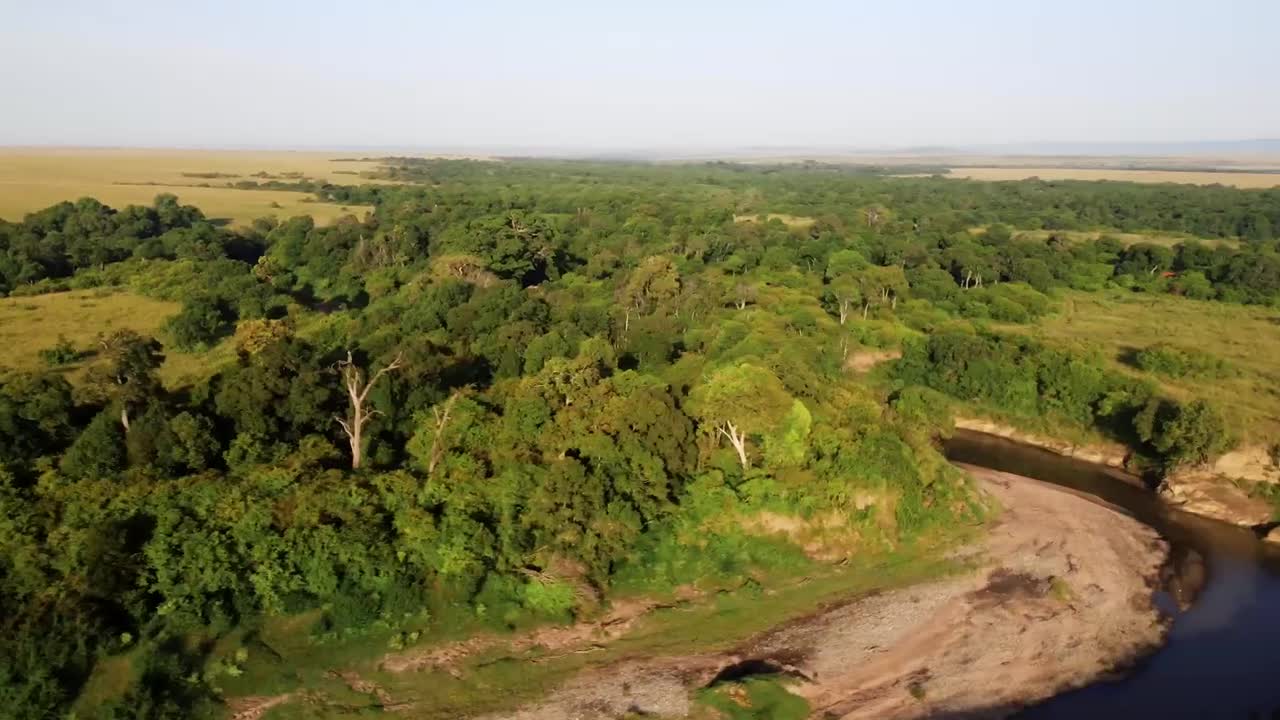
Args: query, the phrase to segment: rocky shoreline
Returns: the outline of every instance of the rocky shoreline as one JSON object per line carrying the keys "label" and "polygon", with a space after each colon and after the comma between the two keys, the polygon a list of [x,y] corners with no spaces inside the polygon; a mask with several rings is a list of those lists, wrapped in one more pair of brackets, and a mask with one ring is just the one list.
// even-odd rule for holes
{"label": "rocky shoreline", "polygon": [[1152,603],[1169,547],[1152,529],[1122,513],[1053,485],[986,469],[963,466],[1004,509],[985,537],[965,551],[975,569],[946,579],[848,601],[757,636],[730,652],[635,660],[582,672],[541,702],[513,712],[490,716],[488,720],[568,720],[644,716],[683,717],[691,713],[690,692],[728,673],[779,672],[796,678],[791,690],[809,700],[814,718],[912,718],[958,713],[971,717],[1003,717],[1048,697],[1116,674],[1161,645],[1168,625]]}

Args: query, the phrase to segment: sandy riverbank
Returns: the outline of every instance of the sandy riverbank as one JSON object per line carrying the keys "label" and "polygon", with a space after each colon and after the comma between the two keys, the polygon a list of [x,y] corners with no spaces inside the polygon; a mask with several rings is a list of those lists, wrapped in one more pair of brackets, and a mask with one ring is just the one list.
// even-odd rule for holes
{"label": "sandy riverbank", "polygon": [[1131,518],[1052,485],[984,469],[966,467],[1005,509],[986,537],[973,548],[977,569],[961,576],[854,600],[763,634],[729,653],[638,660],[588,671],[571,680],[540,703],[491,719],[536,720],[615,718],[647,714],[678,718],[690,712],[689,690],[706,684],[727,668],[743,662],[772,665],[798,677],[792,691],[810,700],[815,718],[911,718],[953,714],[1000,717],[1036,701],[1103,678],[1159,646],[1166,631],[1150,598],[1168,548],[1154,531]]}

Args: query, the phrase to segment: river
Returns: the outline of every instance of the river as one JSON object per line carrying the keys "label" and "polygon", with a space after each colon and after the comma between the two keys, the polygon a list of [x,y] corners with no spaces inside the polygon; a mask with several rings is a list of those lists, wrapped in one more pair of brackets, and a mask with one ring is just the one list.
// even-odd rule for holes
{"label": "river", "polygon": [[1166,645],[1119,680],[1102,682],[1052,698],[1021,713],[1016,717],[1037,720],[1068,718],[1280,718],[1280,552],[1255,538],[1253,532],[1168,508],[1136,478],[1114,470],[980,433],[960,431],[944,445],[950,459],[1043,480],[1086,493],[1123,509],[1167,538],[1187,577],[1207,568],[1207,581],[1193,600],[1187,592],[1183,604],[1174,599],[1180,584],[1157,592],[1157,604],[1173,618]]}

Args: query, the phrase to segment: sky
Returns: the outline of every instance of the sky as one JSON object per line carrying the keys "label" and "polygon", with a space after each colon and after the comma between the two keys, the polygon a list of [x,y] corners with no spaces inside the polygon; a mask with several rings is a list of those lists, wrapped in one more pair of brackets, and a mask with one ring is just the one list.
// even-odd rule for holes
{"label": "sky", "polygon": [[175,2],[171,0],[0,0],[0,145],[97,145],[153,147],[408,147],[481,150],[506,147],[595,149],[778,147],[882,148],[1042,142],[1111,142],[1225,140],[1280,137],[1280,0],[1079,0],[723,1],[406,1],[352,0]]}

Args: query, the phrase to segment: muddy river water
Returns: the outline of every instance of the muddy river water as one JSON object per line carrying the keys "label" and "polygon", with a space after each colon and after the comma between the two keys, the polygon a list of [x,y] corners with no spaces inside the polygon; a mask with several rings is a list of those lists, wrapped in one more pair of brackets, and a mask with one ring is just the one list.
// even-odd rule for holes
{"label": "muddy river water", "polygon": [[1123,510],[1155,529],[1171,543],[1173,561],[1155,601],[1171,616],[1172,626],[1165,646],[1117,680],[1101,682],[1048,700],[1019,714],[1018,718],[1237,718],[1280,719],[1280,549],[1259,541],[1253,532],[1175,510],[1166,506],[1134,476],[980,433],[961,431],[944,445],[949,459],[1030,477],[1084,492]]}

